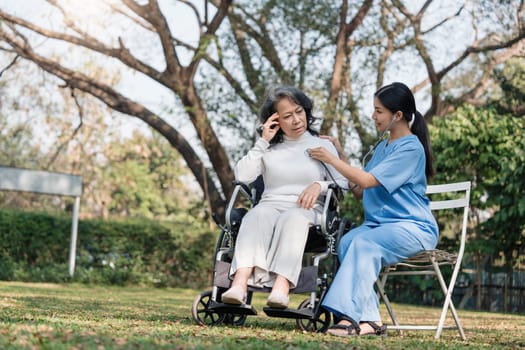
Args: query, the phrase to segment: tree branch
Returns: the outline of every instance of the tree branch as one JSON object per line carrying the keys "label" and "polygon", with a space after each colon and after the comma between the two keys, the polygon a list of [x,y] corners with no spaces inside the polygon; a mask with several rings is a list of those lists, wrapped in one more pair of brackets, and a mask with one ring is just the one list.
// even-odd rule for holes
{"label": "tree branch", "polygon": [[75,128],[70,136],[63,142],[58,146],[55,152],[51,157],[48,163],[44,169],[49,169],[64,148],[68,144],[72,141],[80,130],[83,125],[83,120],[84,114],[82,106],[80,104],[73,88],[71,88],[71,96],[74,100],[75,104],[77,108],[79,119],[79,124]]}
{"label": "tree branch", "polygon": [[166,80],[174,80],[180,73],[181,69],[181,65],[175,49],[172,43],[172,35],[168,25],[166,19],[160,10],[157,0],[151,0],[145,5],[139,5],[133,0],[123,0],[123,2],[129,9],[149,23],[155,28],[156,32],[159,37],[164,54],[166,66],[166,69],[163,75]]}
{"label": "tree branch", "polygon": [[221,192],[216,186],[213,178],[195,151],[181,133],[142,105],[125,97],[109,86],[99,82],[81,73],[65,67],[54,61],[40,55],[33,51],[31,47],[25,43],[19,41],[0,28],[0,38],[9,44],[20,56],[37,64],[46,71],[65,81],[66,85],[73,89],[77,89],[90,94],[100,100],[112,109],[125,114],[136,117],[144,122],[165,137],[170,143],[182,156],[203,190],[207,189],[212,208],[215,212],[222,213],[224,209],[224,201],[220,196]]}
{"label": "tree branch", "polygon": [[521,32],[518,36],[511,39],[505,42],[500,43],[477,47],[478,46],[471,46],[465,49],[462,55],[445,67],[439,72],[437,73],[440,79],[444,76],[451,70],[457,66],[463,61],[471,54],[489,52],[511,47],[516,44],[521,42],[525,37],[525,32]]}
{"label": "tree branch", "polygon": [[0,77],[2,76],[4,72],[8,70],[13,66],[14,66],[16,62],[20,56],[18,55],[16,55],[12,61],[4,68],[0,71]]}
{"label": "tree branch", "polygon": [[[45,29],[39,26],[37,26],[20,18],[12,16],[4,11],[0,10],[0,18],[11,24],[15,24],[30,30],[47,38],[59,40],[83,47],[94,51],[117,59],[130,67],[151,77],[162,83],[160,80],[161,73],[150,66],[132,56],[127,48],[122,46],[116,49],[108,47],[101,42],[95,39],[91,40],[87,40],[74,36]],[[12,28],[18,37],[23,37],[21,33]],[[26,43],[27,45],[27,39],[25,39]]]}

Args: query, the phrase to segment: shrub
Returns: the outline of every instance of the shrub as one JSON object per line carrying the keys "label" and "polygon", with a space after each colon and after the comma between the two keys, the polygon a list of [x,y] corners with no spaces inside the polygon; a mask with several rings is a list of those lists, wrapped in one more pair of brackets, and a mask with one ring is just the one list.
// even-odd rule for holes
{"label": "shrub", "polygon": [[[146,219],[118,220],[80,220],[78,228],[77,257],[74,281],[86,283],[127,285],[132,284],[154,285],[160,287],[198,287],[209,284],[213,261],[215,235],[201,222],[188,216],[183,216],[174,222],[160,222]],[[0,279],[40,282],[65,282],[69,280],[67,264],[69,256],[71,221],[70,216],[62,215],[6,210],[0,210]]]}

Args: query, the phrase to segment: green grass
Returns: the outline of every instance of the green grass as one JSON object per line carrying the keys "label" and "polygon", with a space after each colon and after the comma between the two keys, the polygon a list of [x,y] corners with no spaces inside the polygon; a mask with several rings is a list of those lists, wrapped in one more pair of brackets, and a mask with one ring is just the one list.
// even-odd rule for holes
{"label": "green grass", "polygon": [[[296,328],[295,320],[265,317],[263,309],[266,294],[260,293],[255,295],[254,305],[260,313],[256,316],[249,316],[244,326],[224,326],[204,327],[195,324],[191,315],[191,305],[199,291],[187,289],[165,289],[69,285],[0,282],[0,349],[223,349],[442,349],[457,348],[516,349],[525,347],[525,316],[459,310],[468,338],[465,342],[461,341],[456,331],[444,331],[440,340],[434,340],[432,331],[405,332],[402,336],[391,330],[387,337],[340,338],[322,334],[304,333]],[[394,305],[401,319],[428,321],[439,314],[439,309],[401,305]],[[305,296],[293,295],[292,304],[297,305]]]}

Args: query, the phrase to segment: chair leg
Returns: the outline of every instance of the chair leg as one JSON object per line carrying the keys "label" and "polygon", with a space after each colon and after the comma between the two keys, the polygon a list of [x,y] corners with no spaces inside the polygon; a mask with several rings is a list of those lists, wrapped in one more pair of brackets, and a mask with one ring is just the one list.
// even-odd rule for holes
{"label": "chair leg", "polygon": [[[394,325],[399,327],[399,323],[391,305],[389,299],[384,290],[384,286],[386,282],[387,277],[386,273],[376,280],[376,285],[381,298],[382,299]],[[398,330],[399,334],[402,335],[402,331]]]}
{"label": "chair leg", "polygon": [[445,296],[445,299],[442,310],[435,336],[435,339],[439,339],[443,329],[448,309],[450,309],[455,322],[457,328],[462,340],[467,340],[461,324],[459,317],[452,301],[452,294],[459,271],[459,265],[457,261],[454,267],[453,272],[448,288],[444,279],[438,264],[433,257],[431,259],[434,269],[442,290]]}

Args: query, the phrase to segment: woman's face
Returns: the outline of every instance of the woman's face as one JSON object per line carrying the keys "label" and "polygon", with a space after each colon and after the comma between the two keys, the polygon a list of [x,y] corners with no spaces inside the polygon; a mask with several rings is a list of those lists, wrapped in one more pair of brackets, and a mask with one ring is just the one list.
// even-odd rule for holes
{"label": "woman's face", "polygon": [[393,121],[395,116],[392,112],[385,107],[377,97],[374,98],[374,111],[371,118],[375,121],[376,128],[379,133],[383,133],[393,125]]}
{"label": "woman's face", "polygon": [[307,126],[307,122],[306,113],[303,107],[297,104],[288,98],[282,98],[275,106],[278,114],[279,114],[278,122],[281,129],[286,136],[292,139],[296,139],[303,135],[306,130]]}

